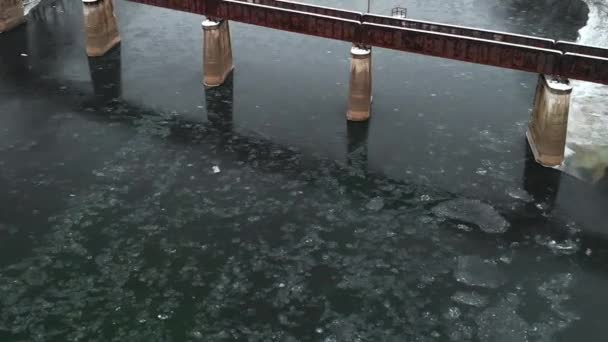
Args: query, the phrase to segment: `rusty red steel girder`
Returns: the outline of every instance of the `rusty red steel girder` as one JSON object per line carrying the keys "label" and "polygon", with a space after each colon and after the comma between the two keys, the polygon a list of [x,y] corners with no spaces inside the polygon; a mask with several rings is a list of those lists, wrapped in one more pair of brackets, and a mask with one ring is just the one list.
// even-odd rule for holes
{"label": "rusty red steel girder", "polygon": [[557,49],[566,53],[572,53],[593,56],[597,57],[608,58],[608,49],[593,46],[583,45],[578,44],[570,42],[562,41],[558,41],[554,44],[556,44]]}
{"label": "rusty red steel girder", "polygon": [[340,18],[358,21],[361,21],[362,12],[351,11],[316,5],[312,5],[300,2],[280,0],[238,0],[238,1],[286,9],[305,12]]}
{"label": "rusty red steel girder", "polygon": [[364,31],[363,43],[376,46],[440,57],[481,64],[545,74],[555,74],[557,63],[562,54],[560,51],[499,42],[450,34],[406,28],[398,28],[391,26],[367,23],[363,23]]}
{"label": "rusty red steel girder", "polygon": [[198,14],[207,15],[211,15],[216,12],[216,7],[219,5],[220,1],[216,0],[129,0],[129,1],[143,4],[165,8],[180,11],[188,12]]}
{"label": "rusty red steel girder", "polygon": [[352,42],[356,42],[360,41],[361,29],[361,21],[340,18],[336,17],[262,5],[254,5],[240,1],[225,1],[223,0],[219,7],[218,16],[227,19],[287,31],[300,33],[334,39]]}
{"label": "rusty red steel girder", "polygon": [[548,49],[555,49],[555,41],[551,39],[542,38],[496,31],[453,25],[394,17],[384,16],[372,14],[365,14],[361,22],[401,27],[420,30],[436,32],[488,40],[499,41],[507,43],[523,45]]}
{"label": "rusty red steel girder", "polygon": [[608,49],[523,35],[401,18],[382,16],[282,0],[129,0],[134,2],[205,15],[212,18],[230,20],[287,31],[346,41],[356,44],[374,46],[451,59],[524,71],[554,75],[599,83],[608,84]]}

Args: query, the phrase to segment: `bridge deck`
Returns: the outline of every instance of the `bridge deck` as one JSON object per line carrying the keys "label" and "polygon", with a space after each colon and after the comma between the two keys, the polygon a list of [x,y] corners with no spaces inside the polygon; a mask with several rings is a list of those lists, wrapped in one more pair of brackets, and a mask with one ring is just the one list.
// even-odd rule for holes
{"label": "bridge deck", "polygon": [[550,74],[598,83],[608,84],[608,49],[530,36],[408,19],[382,16],[282,0],[128,0],[134,2],[194,13],[287,31],[346,41],[354,43],[380,47],[487,65],[538,73]]}

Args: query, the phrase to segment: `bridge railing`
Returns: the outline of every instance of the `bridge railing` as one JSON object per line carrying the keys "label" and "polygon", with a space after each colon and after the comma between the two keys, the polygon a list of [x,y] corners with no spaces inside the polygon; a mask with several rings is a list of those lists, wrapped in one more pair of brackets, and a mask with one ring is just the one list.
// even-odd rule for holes
{"label": "bridge railing", "polygon": [[346,41],[354,43],[393,49],[482,64],[538,73],[560,75],[566,77],[599,83],[608,84],[608,49],[530,36],[474,28],[356,12],[283,0],[130,0],[135,2],[189,12],[287,31]]}
{"label": "bridge railing", "polygon": [[496,31],[473,28],[461,26],[444,24],[426,21],[416,20],[378,15],[368,13],[363,16],[362,22],[393,26],[428,31],[444,33],[488,40],[500,41],[508,43],[532,46],[542,48],[553,49],[555,44],[555,40]]}
{"label": "bridge railing", "polygon": [[563,41],[556,41],[556,48],[566,53],[573,53],[577,54],[593,56],[598,57],[608,58],[608,49],[594,46],[584,45],[579,44],[571,42]]}
{"label": "bridge railing", "polygon": [[222,0],[128,0],[128,1],[175,10],[180,11],[212,16],[216,12],[215,8],[217,7]]}
{"label": "bridge railing", "polygon": [[363,23],[364,30],[363,43],[370,45],[404,51],[458,60],[480,64],[496,66],[538,73],[555,74],[557,62],[562,55],[562,51],[534,47],[476,38],[468,37],[438,32],[434,32],[407,28],[398,28],[393,26],[368,23]]}
{"label": "bridge railing", "polygon": [[360,21],[362,16],[362,12],[351,11],[329,7],[308,4],[300,2],[281,0],[235,0],[238,1],[286,9],[322,15],[351,20]]}
{"label": "bridge railing", "polygon": [[222,18],[287,31],[295,32],[317,36],[334,39],[353,42],[358,40],[358,33],[361,25],[359,21],[287,9],[264,5],[252,4],[237,0],[223,0],[219,6],[218,15]]}

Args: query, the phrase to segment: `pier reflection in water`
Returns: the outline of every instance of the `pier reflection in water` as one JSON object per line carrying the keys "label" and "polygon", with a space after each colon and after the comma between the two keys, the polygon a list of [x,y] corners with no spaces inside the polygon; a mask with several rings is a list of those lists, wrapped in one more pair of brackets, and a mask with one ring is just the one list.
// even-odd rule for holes
{"label": "pier reflection in water", "polygon": [[234,97],[234,72],[228,76],[223,85],[216,87],[208,88],[204,90],[207,113],[207,118],[210,124],[226,134],[228,139],[234,129],[233,125]]}
{"label": "pier reflection in water", "polygon": [[367,171],[368,155],[368,145],[369,122],[347,122],[347,159],[348,165],[360,170]]}
{"label": "pier reflection in water", "polygon": [[119,101],[122,96],[122,81],[121,58],[121,47],[117,46],[104,56],[100,57],[89,57],[88,60],[90,74],[95,96],[102,101],[110,101],[112,100]]}

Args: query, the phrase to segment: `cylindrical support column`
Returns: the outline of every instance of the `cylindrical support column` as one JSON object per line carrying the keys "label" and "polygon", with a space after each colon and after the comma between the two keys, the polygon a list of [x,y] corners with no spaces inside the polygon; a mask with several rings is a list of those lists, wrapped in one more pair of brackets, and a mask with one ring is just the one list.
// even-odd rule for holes
{"label": "cylindrical support column", "polygon": [[204,78],[203,82],[205,86],[210,87],[218,86],[224,83],[227,77],[234,68],[232,57],[232,52],[229,25],[227,20],[216,21],[208,19],[202,23],[203,33],[203,58]]}
{"label": "cylindrical support column", "polygon": [[0,32],[4,32],[9,30],[24,22],[24,13],[23,0],[0,0]]}
{"label": "cylindrical support column", "polygon": [[86,47],[87,55],[91,57],[95,57],[103,55],[112,48],[119,43],[121,39],[119,34],[117,22],[114,12],[113,0],[82,0],[83,4],[84,18],[86,34]]}
{"label": "cylindrical support column", "polygon": [[353,46],[351,49],[351,74],[349,92],[347,115],[347,120],[352,121],[364,121],[368,120],[370,116],[372,97],[372,59],[371,48]]}
{"label": "cylindrical support column", "polygon": [[555,166],[561,164],[564,158],[564,153],[567,131],[567,125],[572,88],[567,80],[559,80],[543,75],[539,75],[533,109],[527,133],[526,134],[531,149],[537,162],[545,166]]}

